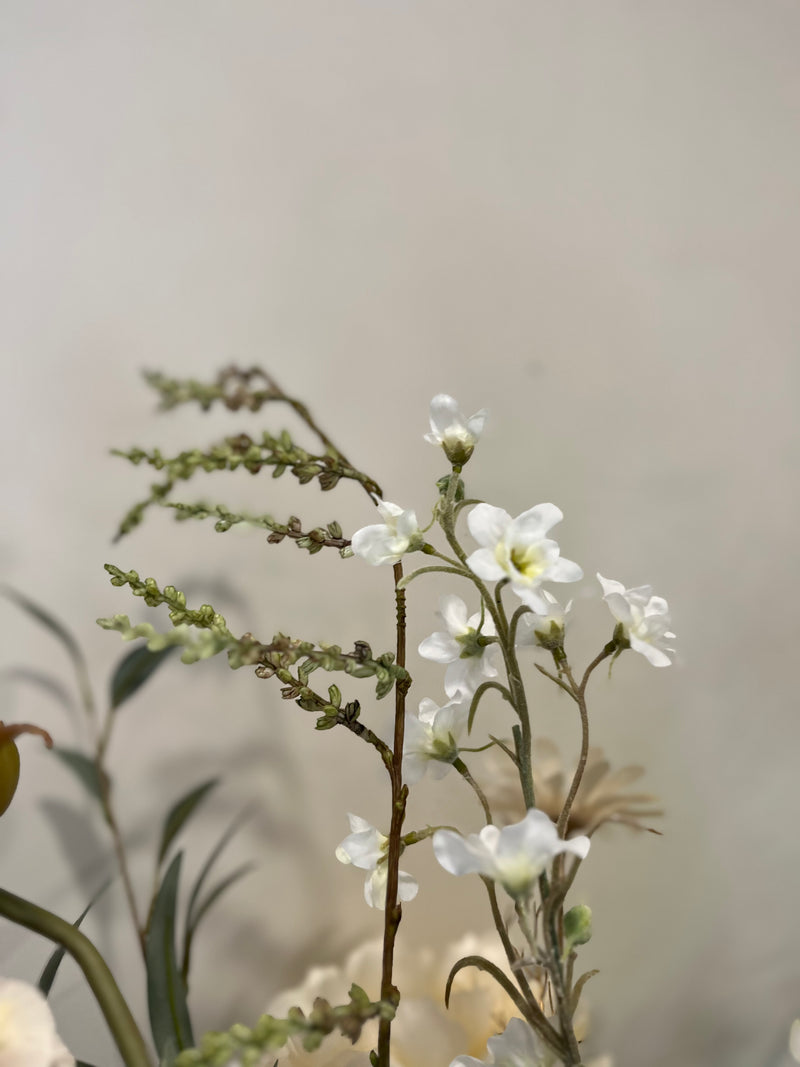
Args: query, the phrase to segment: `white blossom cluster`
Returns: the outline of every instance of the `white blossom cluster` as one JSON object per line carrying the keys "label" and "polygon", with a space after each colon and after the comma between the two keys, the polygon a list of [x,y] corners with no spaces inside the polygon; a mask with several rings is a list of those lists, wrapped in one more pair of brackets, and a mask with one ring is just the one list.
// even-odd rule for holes
{"label": "white blossom cluster", "polygon": [[[478,547],[464,558],[467,568],[482,582],[506,584],[527,610],[518,620],[515,645],[551,648],[562,641],[571,601],[564,608],[544,584],[577,582],[584,577],[580,565],[563,557],[550,532],[564,517],[560,509],[552,503],[537,504],[514,518],[500,507],[478,502],[467,514],[467,528]],[[420,702],[418,712],[406,714],[402,772],[404,782],[413,786],[430,769],[433,777],[442,778],[459,758],[459,745],[466,730],[473,697],[480,686],[498,677],[496,632],[493,621],[484,611],[472,613],[461,596],[449,594],[441,596],[438,615],[442,626],[419,644],[419,655],[446,667],[444,686],[447,701],[440,705],[427,696]],[[588,837],[560,838],[549,816],[532,808],[520,823],[500,829],[491,825],[466,838],[450,830],[438,830],[433,836],[434,851],[440,864],[453,874],[479,873],[500,883],[512,897],[527,894],[548,863],[558,854],[569,851],[583,859],[589,848]],[[597,574],[604,598],[615,620],[620,641],[659,667],[669,665],[672,639],[667,601],[653,595],[650,586],[631,588]],[[372,565],[395,564],[407,554],[427,548],[414,511],[383,500],[377,506],[383,522],[359,529],[352,538],[352,551]],[[485,410],[466,419],[452,397],[440,393],[431,401],[429,442],[443,448],[456,476],[475,448],[486,422]],[[368,870],[364,896],[372,906],[385,907],[387,839],[366,821],[350,814],[352,834],[337,847],[337,858]],[[411,899],[418,889],[411,875],[401,875],[400,899]]]}

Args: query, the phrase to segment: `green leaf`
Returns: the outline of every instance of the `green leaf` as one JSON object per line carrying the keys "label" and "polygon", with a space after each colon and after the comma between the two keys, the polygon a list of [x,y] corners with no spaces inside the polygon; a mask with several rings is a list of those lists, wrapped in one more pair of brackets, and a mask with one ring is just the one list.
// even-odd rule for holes
{"label": "green leaf", "polygon": [[10,586],[0,583],[0,594],[4,595],[51,632],[64,646],[72,659],[84,663],[83,654],[77,641],[65,625],[58,620],[43,608]]}
{"label": "green leaf", "polygon": [[248,862],[241,865],[222,879],[209,893],[201,904],[197,906],[190,919],[187,917],[186,931],[184,943],[184,972],[187,982],[190,960],[192,943],[199,924],[210,909],[224,892],[243,877],[256,868],[256,863]]}
{"label": "green leaf", "polygon": [[213,867],[224,849],[249,815],[249,811],[243,811],[231,822],[209,854],[195,881],[188,901],[184,935],[184,950],[183,971],[184,979],[188,979],[189,961],[189,950],[187,946],[191,940],[189,931],[196,926],[195,913],[202,890]]}
{"label": "green leaf", "polygon": [[[37,985],[42,994],[47,997],[51,989],[59,967],[66,953],[66,949],[60,945],[50,956],[39,978]],[[92,898],[78,918],[73,924],[74,928],[79,928],[82,921],[99,898],[103,894],[110,884],[110,878],[102,886]]]}
{"label": "green leaf", "polygon": [[147,935],[145,953],[149,1018],[153,1040],[162,1063],[168,1061],[177,1051],[195,1045],[186,998],[186,989],[177,966],[175,943],[175,922],[178,886],[183,852],[174,857],[165,874],[156,897]]}
{"label": "green leaf", "polygon": [[145,645],[141,645],[130,652],[118,663],[112,678],[110,687],[111,697],[111,708],[116,709],[139,689],[174,650],[176,646],[168,646],[158,651],[152,651]]}
{"label": "green leaf", "polygon": [[164,823],[158,855],[158,864],[161,865],[171,844],[186,822],[209,791],[218,784],[219,779],[215,778],[207,781],[196,787],[183,797],[172,807],[167,816]]}
{"label": "green leaf", "polygon": [[77,750],[67,749],[54,745],[51,750],[73,773],[81,782],[91,796],[99,802],[102,802],[103,791],[101,785],[101,780],[95,763],[83,753]]}

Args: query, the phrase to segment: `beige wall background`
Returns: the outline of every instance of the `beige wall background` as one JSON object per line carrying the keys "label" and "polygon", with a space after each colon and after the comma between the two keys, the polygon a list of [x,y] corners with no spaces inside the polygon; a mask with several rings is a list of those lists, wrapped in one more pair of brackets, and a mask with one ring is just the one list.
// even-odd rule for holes
{"label": "beige wall background", "polygon": [[[445,389],[492,418],[469,472],[473,492],[515,513],[546,499],[563,507],[563,553],[629,585],[651,582],[670,601],[681,646],[677,666],[659,673],[631,653],[594,685],[594,737],[615,763],[642,762],[667,811],[661,838],[613,832],[597,840],[577,893],[594,907],[597,934],[584,959],[603,970],[590,989],[595,1051],[613,1050],[618,1067],[778,1064],[800,1003],[797,754],[797,333],[800,9],[794,2],[447,2],[188,2],[9,1],[1,13],[3,480],[2,576],[69,622],[87,651],[100,700],[123,646],[93,624],[98,615],[147,610],[108,583],[101,564],[109,560],[216,603],[234,629],[392,647],[390,574],[319,555],[156,515],[120,545],[109,543],[119,517],[153,479],[107,454],[109,446],[194,447],[231,432],[294,424],[280,414],[158,413],[138,374],[143,367],[205,378],[229,361],[270,366],[289,391],[305,397],[343,449],[375,474],[389,498],[427,513],[441,460],[422,440],[430,395]],[[186,841],[188,871],[196,871],[212,839],[249,797],[262,802],[227,862],[259,855],[259,868],[222,904],[200,943],[192,998],[198,1029],[254,1020],[273,992],[299,979],[309,961],[334,961],[381,925],[361,900],[361,877],[332,859],[351,809],[381,824],[387,801],[381,769],[347,737],[321,733],[270,684],[216,662],[166,668],[121,715],[111,755],[138,888],[149,887],[154,837],[165,808],[193,783],[219,772],[225,781]],[[74,917],[109,867],[105,834],[67,772],[29,742],[18,799],[2,823],[1,883]],[[86,741],[81,716],[23,677],[33,667],[69,682],[68,661],[50,637],[3,604],[2,716],[43,722],[67,745]],[[373,520],[367,500],[350,485],[328,495],[261,478],[209,476],[181,494],[356,528]],[[488,923],[475,887],[453,883],[422,847],[407,858],[423,889],[406,911],[405,936],[439,945]],[[117,1062],[78,973],[66,965],[53,998],[65,1038],[82,1058],[110,1067]],[[87,922],[141,1012],[142,973],[116,886]],[[2,971],[34,979],[48,951],[41,941],[2,925]],[[466,825],[479,826],[472,803],[450,779],[415,795],[410,821],[425,824],[441,794]],[[595,594],[580,603],[572,640],[579,661],[607,639],[608,619]],[[579,732],[560,702],[533,678],[542,724],[574,756]],[[412,587],[411,645],[430,632],[441,583]],[[418,664],[417,696],[440,693],[438,668]],[[364,691],[366,716],[384,725],[388,712]]]}

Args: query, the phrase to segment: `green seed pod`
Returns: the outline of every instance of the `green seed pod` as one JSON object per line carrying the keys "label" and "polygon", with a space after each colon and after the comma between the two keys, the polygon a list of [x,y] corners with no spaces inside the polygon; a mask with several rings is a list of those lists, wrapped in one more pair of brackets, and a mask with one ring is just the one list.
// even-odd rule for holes
{"label": "green seed pod", "polygon": [[27,733],[36,734],[42,737],[47,747],[51,748],[53,744],[52,739],[48,733],[40,727],[25,723],[6,725],[0,720],[0,817],[4,814],[13,799],[19,781],[20,771],[20,758],[15,740],[20,734]]}
{"label": "green seed pod", "polygon": [[5,813],[13,798],[18,784],[20,771],[20,758],[16,744],[11,738],[0,744],[0,816]]}

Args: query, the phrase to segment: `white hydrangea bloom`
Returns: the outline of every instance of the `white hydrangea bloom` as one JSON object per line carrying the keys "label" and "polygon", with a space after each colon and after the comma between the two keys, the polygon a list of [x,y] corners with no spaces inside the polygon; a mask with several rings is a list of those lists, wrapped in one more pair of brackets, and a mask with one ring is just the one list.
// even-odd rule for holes
{"label": "white hydrangea bloom", "polygon": [[547,606],[547,613],[531,613],[523,615],[520,619],[517,627],[515,644],[519,647],[530,645],[535,645],[543,647],[552,647],[552,642],[562,638],[566,623],[566,618],[571,609],[573,601],[569,601],[564,608],[548,590],[542,590],[542,596]]}
{"label": "white hydrangea bloom", "polygon": [[45,998],[37,988],[25,982],[7,978],[0,978],[0,1067],[75,1067],[75,1060],[63,1044],[56,1031],[55,1021]]}
{"label": "white hydrangea bloom", "polygon": [[676,651],[666,643],[677,636],[669,630],[670,618],[667,600],[653,595],[651,585],[627,589],[620,582],[607,579],[598,573],[597,577],[602,587],[605,600],[614,618],[621,624],[632,649],[644,655],[653,666],[662,667],[670,665],[671,661],[667,653]]}
{"label": "white hydrangea bloom", "polygon": [[[351,834],[340,843],[335,852],[336,858],[344,864],[351,864],[368,872],[364,887],[365,900],[370,907],[385,911],[388,873],[387,862],[389,839],[365,820],[353,814],[348,814]],[[410,901],[418,894],[418,884],[412,876],[399,870],[398,896],[401,901]]]}
{"label": "white hydrangea bloom", "polygon": [[382,501],[377,504],[379,514],[385,521],[380,524],[374,524],[360,529],[353,534],[351,545],[353,553],[361,557],[373,565],[396,564],[405,553],[420,548],[424,542],[414,510],[405,510],[392,502]]}
{"label": "white hydrangea bloom", "polygon": [[431,432],[425,435],[425,441],[442,447],[451,463],[462,465],[469,459],[485,425],[487,413],[484,409],[467,419],[462,413],[455,399],[447,394],[437,394],[430,402],[430,418]]}
{"label": "white hydrangea bloom", "polygon": [[544,581],[569,582],[580,580],[584,573],[576,563],[561,557],[558,542],[545,537],[550,528],[562,520],[563,514],[559,508],[550,503],[539,504],[513,519],[505,510],[483,503],[473,508],[468,517],[468,526],[471,534],[482,547],[468,557],[467,564],[478,577],[490,581],[510,579],[512,589],[521,600],[539,614],[547,615],[548,605],[539,588]]}
{"label": "white hydrangea bloom", "polygon": [[531,808],[521,822],[502,828],[492,825],[485,826],[478,834],[471,834],[466,838],[451,830],[438,830],[433,836],[433,846],[437,860],[446,870],[455,875],[478,873],[499,882],[512,897],[525,896],[553,858],[562,853],[571,853],[583,859],[589,851],[589,837],[579,836],[566,840],[560,838],[555,825],[544,812]]}
{"label": "white hydrangea bloom", "polygon": [[[517,1009],[510,998],[489,974],[473,968],[461,970],[453,981],[449,1009],[445,1008],[442,994],[452,965],[465,955],[482,955],[503,969],[508,963],[494,929],[481,936],[469,935],[445,947],[430,937],[424,945],[414,945],[400,937],[395,948],[394,982],[403,993],[392,1028],[392,1067],[445,1066],[462,1051],[478,1056],[485,1054],[487,1039],[497,1033]],[[340,966],[313,966],[300,986],[280,993],[265,1009],[277,1017],[285,1017],[290,1007],[297,1005],[309,1014],[317,997],[325,997],[332,1005],[345,1003],[353,981],[369,992],[381,988],[382,939],[376,938],[356,948]],[[317,1050],[306,1052],[299,1036],[293,1037],[262,1066],[269,1067],[276,1061],[283,1067],[370,1067],[369,1051],[377,1046],[378,1021],[370,1020],[354,1044],[337,1032],[328,1036]],[[540,995],[541,989],[532,978],[533,990]]]}
{"label": "white hydrangea bloom", "polygon": [[469,711],[469,703],[456,700],[439,707],[432,699],[425,698],[420,702],[418,715],[406,711],[402,769],[402,775],[405,782],[411,786],[422,778],[429,766],[433,778],[441,778],[449,771],[452,763],[458,757],[458,744],[466,728]]}
{"label": "white hydrangea bloom", "polygon": [[499,675],[492,662],[496,648],[495,644],[483,645],[480,641],[480,637],[493,637],[496,631],[492,619],[486,616],[481,626],[479,612],[468,617],[466,603],[457,595],[445,595],[440,598],[439,614],[447,631],[437,631],[422,641],[418,649],[420,655],[432,661],[448,665],[445,677],[445,692],[452,698],[459,694],[464,697],[472,695],[481,683]]}

